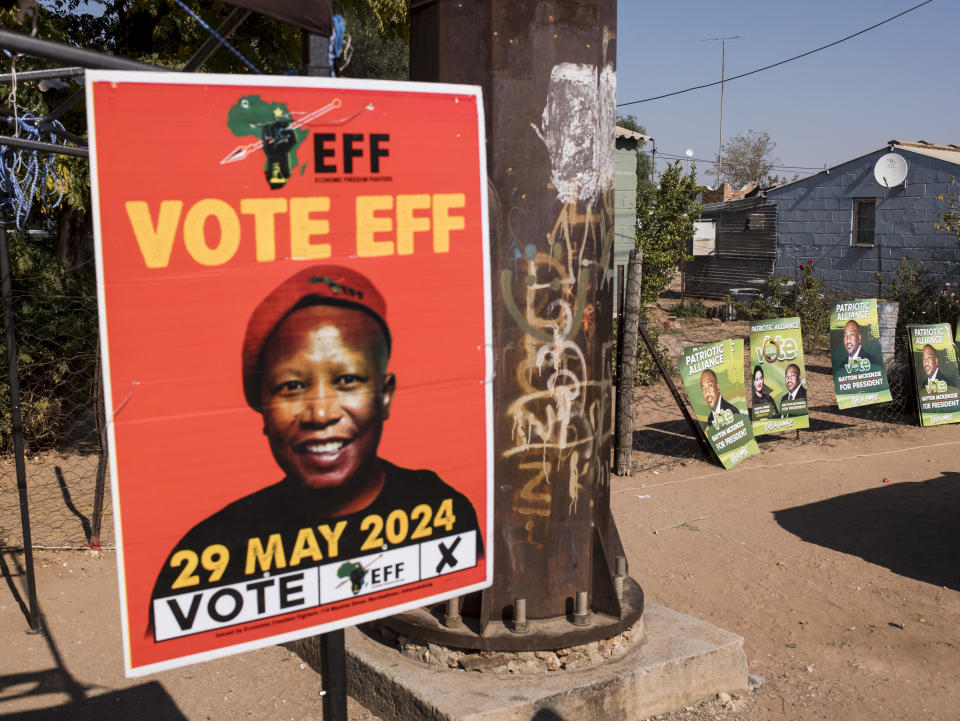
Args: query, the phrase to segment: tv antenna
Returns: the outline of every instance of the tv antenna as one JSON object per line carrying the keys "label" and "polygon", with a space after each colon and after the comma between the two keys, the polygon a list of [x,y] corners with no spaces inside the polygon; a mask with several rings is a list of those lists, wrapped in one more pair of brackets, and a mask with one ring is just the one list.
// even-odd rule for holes
{"label": "tv antenna", "polygon": [[720,105],[720,116],[719,139],[716,170],[717,178],[717,187],[720,188],[722,167],[723,121],[724,87],[725,79],[725,44],[727,40],[733,40],[740,39],[741,36],[740,35],[730,36],[702,39],[701,42],[709,42],[720,41],[722,46],[721,61]]}

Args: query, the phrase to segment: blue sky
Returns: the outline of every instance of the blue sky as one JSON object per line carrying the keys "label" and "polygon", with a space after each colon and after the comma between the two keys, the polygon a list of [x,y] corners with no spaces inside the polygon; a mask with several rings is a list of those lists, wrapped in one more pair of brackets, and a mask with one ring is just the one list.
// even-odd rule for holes
{"label": "blue sky", "polygon": [[[960,1],[936,0],[900,18],[830,49],[724,85],[723,141],[751,129],[768,132],[777,145],[774,153],[781,165],[823,168],[880,148],[891,138],[960,144]],[[620,0],[618,4],[617,104],[675,91],[720,79],[721,44],[700,39],[740,35],[726,44],[726,78],[766,65],[840,39],[918,4],[922,0],[814,0],[796,1],[694,0],[679,2]],[[618,114],[633,114],[656,141],[659,170],[665,154],[683,155],[689,147],[696,158],[714,160],[719,144],[720,90],[719,86],[654,101],[618,108]],[[706,162],[697,162],[699,181],[711,184]],[[793,177],[793,171],[779,170],[779,174]]]}

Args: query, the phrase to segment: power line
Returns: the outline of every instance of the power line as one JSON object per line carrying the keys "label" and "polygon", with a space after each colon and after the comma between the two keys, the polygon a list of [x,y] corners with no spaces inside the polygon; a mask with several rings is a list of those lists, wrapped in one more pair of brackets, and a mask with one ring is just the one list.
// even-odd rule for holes
{"label": "power line", "polygon": [[[701,162],[716,165],[718,161],[700,158],[694,158],[683,155],[672,154],[658,150],[658,155],[673,159],[690,160],[697,162]],[[781,170],[798,170],[821,171],[824,167],[796,166],[774,165],[770,169]]]}
{"label": "power line", "polygon": [[691,87],[686,89],[638,100],[618,104],[617,107],[622,107],[652,101],[711,87],[735,80],[773,68],[813,54],[844,42],[890,22],[934,1],[932,0],[925,0],[918,4],[882,21],[861,30],[838,40],[806,52],[778,62],[718,81]]}

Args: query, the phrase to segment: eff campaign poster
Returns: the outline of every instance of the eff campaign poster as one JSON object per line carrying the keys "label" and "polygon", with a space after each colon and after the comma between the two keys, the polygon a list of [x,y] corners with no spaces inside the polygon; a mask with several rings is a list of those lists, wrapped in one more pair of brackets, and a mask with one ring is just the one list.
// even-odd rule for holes
{"label": "eff campaign poster", "polygon": [[490,585],[492,556],[491,331],[484,127],[480,89],[465,86],[316,79],[90,71],[86,75],[101,330],[127,674],[138,675],[324,632],[438,601]]}

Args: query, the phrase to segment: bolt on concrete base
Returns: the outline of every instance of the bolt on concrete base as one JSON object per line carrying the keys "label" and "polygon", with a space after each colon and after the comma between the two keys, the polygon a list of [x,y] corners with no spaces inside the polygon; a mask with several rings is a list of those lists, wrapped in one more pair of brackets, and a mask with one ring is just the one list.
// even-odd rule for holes
{"label": "bolt on concrete base", "polygon": [[622,656],[588,668],[521,675],[482,673],[426,666],[352,628],[347,630],[348,686],[350,694],[386,721],[513,721],[541,717],[536,714],[548,710],[567,721],[591,721],[601,717],[635,721],[678,708],[720,692],[747,689],[747,667],[742,638],[707,623],[649,602],[643,614],[644,640]]}

